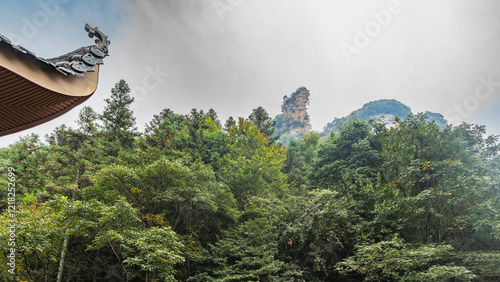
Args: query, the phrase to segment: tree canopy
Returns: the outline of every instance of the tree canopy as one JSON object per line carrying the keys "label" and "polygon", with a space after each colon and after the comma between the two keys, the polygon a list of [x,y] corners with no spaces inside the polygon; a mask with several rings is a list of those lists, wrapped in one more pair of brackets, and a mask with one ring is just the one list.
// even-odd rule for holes
{"label": "tree canopy", "polygon": [[[500,147],[499,136],[486,136],[486,127],[466,123],[456,126],[439,124],[426,114],[406,115],[389,127],[379,120],[347,119],[326,137],[312,132],[283,146],[273,137],[275,124],[263,107],[257,107],[245,118],[230,118],[222,125],[215,110],[194,109],[184,114],[165,109],[154,116],[141,133],[135,126],[135,117],[130,109],[133,102],[127,83],[122,80],[114,86],[101,114],[89,107],[82,108],[77,120],[78,127],[58,126],[43,139],[33,133],[0,150],[0,190],[7,196],[0,199],[0,233],[4,239],[10,235],[9,225],[13,219],[16,225],[14,277],[9,266],[11,247],[5,239],[0,245],[0,281],[130,281],[496,281],[500,279]],[[16,213],[9,210],[14,202]]]}

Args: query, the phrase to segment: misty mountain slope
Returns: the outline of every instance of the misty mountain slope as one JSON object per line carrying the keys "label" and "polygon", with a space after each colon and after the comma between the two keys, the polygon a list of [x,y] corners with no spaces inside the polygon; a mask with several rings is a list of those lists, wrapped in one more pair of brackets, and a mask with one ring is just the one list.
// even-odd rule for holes
{"label": "misty mountain slope", "polygon": [[[311,132],[310,119],[307,110],[309,103],[310,92],[306,87],[302,86],[288,96],[283,96],[282,113],[275,117],[275,131],[274,136],[280,136],[278,142],[286,145],[292,140],[301,140],[307,133]],[[397,117],[404,120],[408,115],[412,114],[411,108],[404,104],[394,99],[382,99],[380,100],[372,101],[365,104],[359,109],[354,111],[347,116],[340,118],[335,117],[332,122],[328,123],[320,133],[320,136],[327,136],[333,131],[337,131],[341,125],[345,123],[350,118],[355,116],[360,119],[367,121],[371,119],[376,118],[386,125],[392,125]],[[427,111],[428,119],[437,123],[442,128],[447,125],[447,122],[441,114]]]}
{"label": "misty mountain slope", "polygon": [[[333,131],[337,131],[339,127],[343,124],[350,118],[356,116],[362,120],[369,120],[373,118],[380,118],[384,124],[389,125],[394,123],[396,116],[404,120],[409,114],[412,114],[411,108],[400,102],[394,99],[380,99],[382,100],[372,101],[364,105],[359,109],[353,112],[349,115],[341,118],[336,118],[325,126],[321,135],[325,135],[329,134]],[[424,113],[427,114],[430,121],[435,121],[441,128],[446,126],[447,122],[441,114],[427,111]]]}

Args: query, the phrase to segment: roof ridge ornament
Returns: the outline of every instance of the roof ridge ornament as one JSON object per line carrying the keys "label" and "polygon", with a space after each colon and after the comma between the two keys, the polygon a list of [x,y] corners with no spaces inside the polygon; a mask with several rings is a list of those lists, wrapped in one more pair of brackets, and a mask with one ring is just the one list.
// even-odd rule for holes
{"label": "roof ridge ornament", "polygon": [[96,37],[95,41],[95,45],[81,48],[65,55],[48,60],[55,65],[57,70],[65,75],[71,74],[82,78],[86,72],[95,72],[94,65],[103,65],[103,59],[108,55],[110,42],[105,34],[96,27],[92,28],[89,24],[85,24],[85,31],[87,31],[90,38]]}
{"label": "roof ridge ornament", "polygon": [[109,51],[108,47],[111,43],[108,39],[108,37],[98,29],[98,27],[93,28],[87,23],[85,26],[85,31],[87,31],[90,38],[96,37],[95,43],[96,43],[98,49],[105,53],[107,56]]}

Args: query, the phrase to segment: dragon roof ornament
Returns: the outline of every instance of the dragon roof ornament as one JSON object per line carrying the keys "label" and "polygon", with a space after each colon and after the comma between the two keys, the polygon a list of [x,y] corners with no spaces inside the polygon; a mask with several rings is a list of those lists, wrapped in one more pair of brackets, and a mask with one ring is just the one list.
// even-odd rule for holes
{"label": "dragon roof ornament", "polygon": [[29,55],[46,64],[53,66],[56,70],[65,75],[72,75],[80,77],[84,77],[85,72],[95,72],[94,65],[103,65],[103,60],[108,54],[110,42],[107,36],[102,33],[97,27],[93,28],[87,24],[85,26],[85,31],[87,31],[90,38],[96,37],[95,41],[95,45],[80,48],[72,52],[58,57],[47,59],[38,56],[34,53],[23,47],[12,42],[6,37],[0,34],[0,42],[9,44],[15,49],[25,54]]}

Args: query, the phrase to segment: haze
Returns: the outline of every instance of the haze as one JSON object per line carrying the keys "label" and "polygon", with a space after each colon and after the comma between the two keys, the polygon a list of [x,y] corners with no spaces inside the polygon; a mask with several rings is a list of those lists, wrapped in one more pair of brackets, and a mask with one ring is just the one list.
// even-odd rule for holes
{"label": "haze", "polygon": [[[347,1],[249,0],[89,1],[84,2],[47,0],[18,2],[9,0],[1,3],[0,32],[43,57],[56,56],[91,43],[82,28],[86,22],[103,30],[111,39],[110,54],[102,68],[98,91],[84,104],[101,111],[113,85],[121,78],[127,80],[136,99],[134,110],[140,128],[165,107],[179,113],[188,113],[192,108],[215,109],[222,121],[229,117],[248,116],[255,107],[262,106],[273,116],[279,114],[283,96],[288,95],[301,86],[306,86],[311,92],[309,112],[313,129],[319,131],[335,117],[345,116],[370,101],[381,99],[397,99],[412,108],[413,112],[433,111],[441,113],[455,124],[464,121],[486,125],[490,134],[500,134],[499,116],[500,94],[500,2],[494,0],[476,1],[467,0],[413,1]],[[44,135],[63,123],[73,127],[80,107],[68,114],[44,125],[13,135],[0,138],[0,148],[23,136],[33,132]],[[35,15],[45,12],[48,16],[46,24],[36,26]],[[34,23],[37,31],[26,35],[26,21]],[[345,46],[352,46],[357,51],[346,56]]]}

